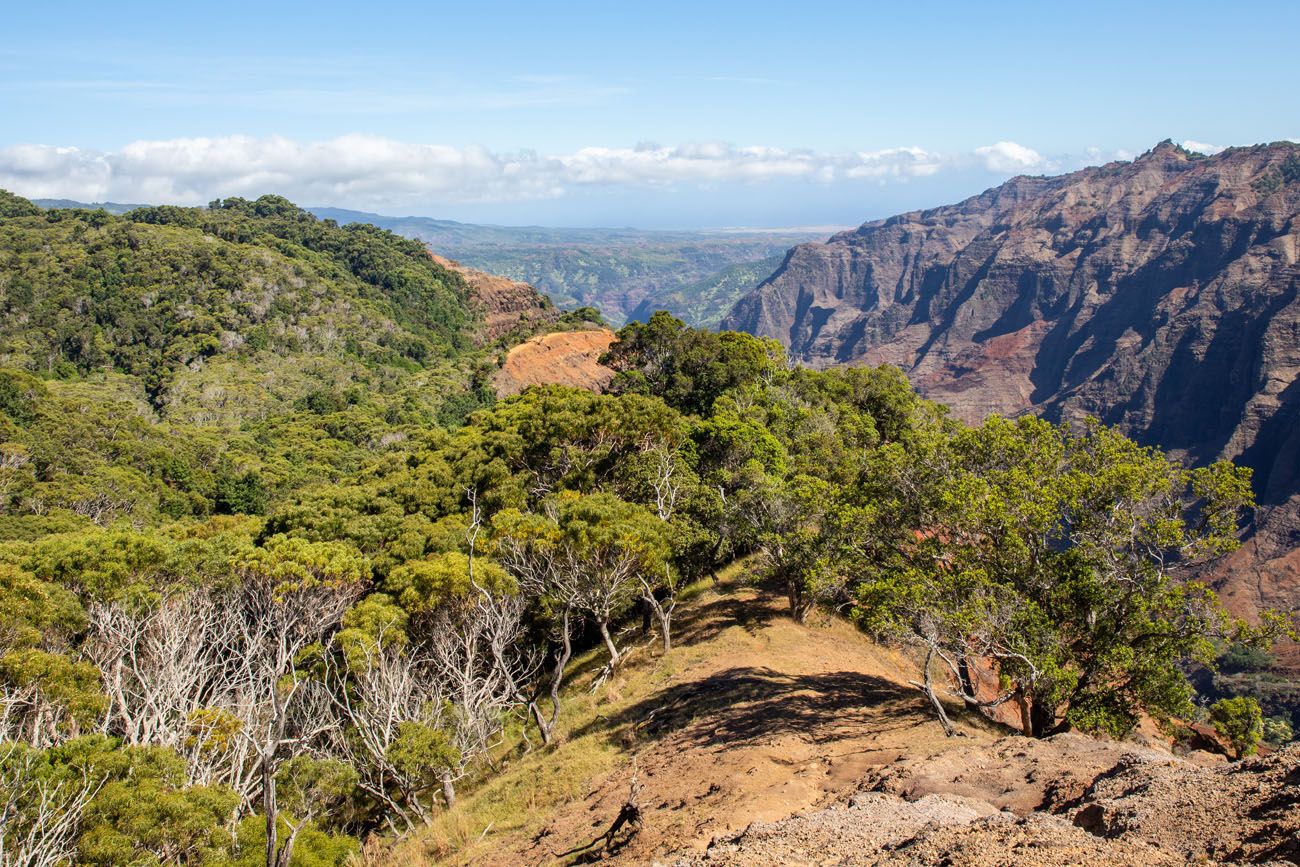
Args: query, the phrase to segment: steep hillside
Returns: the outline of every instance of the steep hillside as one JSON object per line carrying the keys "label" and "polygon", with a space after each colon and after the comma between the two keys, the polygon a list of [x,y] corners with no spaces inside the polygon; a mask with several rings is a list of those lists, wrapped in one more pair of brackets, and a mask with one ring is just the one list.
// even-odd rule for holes
{"label": "steep hillside", "polygon": [[[913,685],[917,665],[905,655],[875,645],[842,621],[828,616],[809,626],[796,625],[768,596],[741,582],[698,588],[683,613],[679,645],[665,656],[647,639],[616,678],[597,682],[594,660],[583,660],[561,744],[510,758],[502,773],[391,853],[388,862],[494,865],[583,863],[712,865],[941,863],[969,864],[1180,864],[1192,857],[1206,863],[1293,857],[1288,837],[1300,827],[1286,780],[1300,772],[1300,750],[1235,766],[1207,753],[1177,757],[1158,739],[1114,743],[1071,734],[1040,741],[1017,736],[976,716],[959,719],[960,738],[945,738]],[[639,830],[621,827],[607,847],[604,834],[632,798],[641,810]],[[1214,822],[1215,814],[1241,816],[1237,822]]]}
{"label": "steep hillside", "polygon": [[[634,774],[641,787],[639,801],[645,811],[644,829],[619,851],[616,863],[641,864],[703,849],[713,837],[737,833],[754,821],[770,821],[851,795],[871,769],[890,764],[906,751],[944,749],[948,743],[917,692],[904,683],[911,666],[900,654],[874,645],[846,623],[832,620],[802,628],[784,615],[776,599],[734,580],[746,575],[733,569],[726,584],[699,587],[681,614],[676,648],[662,657],[653,638],[639,641],[627,666],[611,680],[594,685],[600,662],[594,658],[579,661],[581,673],[569,691],[578,705],[565,713],[563,742],[554,749],[519,757],[509,771],[464,799],[458,815],[442,817],[430,832],[395,850],[393,863],[410,863],[423,848],[444,863],[490,865],[572,863],[580,848],[609,827],[627,798]],[[990,743],[997,735],[982,723],[963,727],[968,743]]]}
{"label": "steep hillside", "polygon": [[1288,143],[1232,149],[1211,158],[1192,154],[1166,142],[1131,163],[1115,163],[1054,178],[1017,178],[962,203],[866,224],[827,242],[796,247],[772,276],[735,307],[723,326],[779,339],[795,357],[811,365],[886,362],[900,366],[923,394],[949,405],[964,420],[1030,411],[1058,419],[1093,414],[1138,438],[1201,462],[1225,456],[1253,467],[1261,520],[1250,551],[1241,555],[1228,593],[1246,606],[1300,603],[1300,582],[1287,556],[1300,542],[1300,442],[1295,437],[1300,367],[1300,220],[1300,146]]}
{"label": "steep hillside", "polygon": [[431,257],[436,264],[461,276],[469,287],[473,304],[483,315],[484,322],[478,333],[481,342],[492,343],[515,334],[529,333],[556,321],[561,315],[546,296],[539,293],[529,284],[470,268],[432,252]]}

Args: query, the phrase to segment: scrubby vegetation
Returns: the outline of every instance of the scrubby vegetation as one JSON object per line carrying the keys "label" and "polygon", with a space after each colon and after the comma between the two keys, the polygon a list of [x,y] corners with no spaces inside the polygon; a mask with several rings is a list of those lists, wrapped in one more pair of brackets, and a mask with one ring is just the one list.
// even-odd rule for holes
{"label": "scrubby vegetation", "polygon": [[[507,748],[550,750],[564,735],[573,659],[585,652],[609,678],[626,660],[620,625],[640,613],[669,649],[682,589],[747,554],[800,620],[819,604],[849,611],[872,635],[919,645],[927,655],[923,688],[943,720],[945,691],[976,706],[1017,701],[1034,736],[1069,728],[1122,735],[1143,711],[1161,718],[1193,711],[1184,663],[1263,647],[1284,625],[1271,618],[1255,629],[1230,619],[1187,569],[1234,547],[1237,522],[1250,501],[1247,473],[1226,463],[1192,472],[1096,423],[1068,429],[1029,419],[965,429],[916,395],[893,368],[789,369],[778,345],[740,334],[696,332],[663,313],[621,331],[607,361],[619,372],[607,395],[545,386],[492,406],[478,395],[460,284],[411,245],[375,229],[334,227],[273,199],[220,201],[207,210],[148,209],[123,216],[35,211],[3,199],[0,370],[0,751],[4,838],[17,863],[339,864],[369,836],[390,840],[437,819],[467,786],[491,785],[491,757]],[[981,664],[997,674],[991,692],[975,682]],[[1241,709],[1224,708],[1223,725],[1238,732]],[[1247,737],[1265,735],[1256,707]]]}

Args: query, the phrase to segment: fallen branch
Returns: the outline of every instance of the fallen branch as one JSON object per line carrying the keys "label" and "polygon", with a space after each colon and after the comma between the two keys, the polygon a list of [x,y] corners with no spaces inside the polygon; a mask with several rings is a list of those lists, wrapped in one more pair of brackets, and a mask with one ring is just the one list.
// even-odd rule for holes
{"label": "fallen branch", "polygon": [[641,787],[639,772],[634,770],[628,797],[608,830],[598,835],[590,842],[561,853],[552,853],[553,857],[560,858],[585,852],[603,841],[602,851],[607,852],[613,851],[615,837],[626,825],[632,833],[619,845],[624,845],[638,834],[644,826],[644,817],[639,802]]}

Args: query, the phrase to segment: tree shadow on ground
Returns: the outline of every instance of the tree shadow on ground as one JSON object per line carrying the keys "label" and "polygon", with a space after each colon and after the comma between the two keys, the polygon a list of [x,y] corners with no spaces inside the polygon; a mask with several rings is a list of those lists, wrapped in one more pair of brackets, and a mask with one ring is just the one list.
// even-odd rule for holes
{"label": "tree shadow on ground", "polygon": [[573,733],[576,738],[608,725],[613,739],[654,740],[679,731],[685,739],[684,747],[731,748],[761,743],[782,735],[796,734],[811,743],[821,744],[913,725],[924,715],[924,705],[917,692],[880,678],[851,671],[798,675],[783,674],[766,667],[739,667],[724,671],[702,680],[666,688],[606,719],[594,722]]}
{"label": "tree shadow on ground", "polygon": [[[739,597],[733,594],[743,586],[733,581],[715,583],[711,589],[718,597],[706,602],[694,601],[682,609],[672,628],[673,643],[677,646],[689,646],[710,641],[729,628],[738,625],[752,635],[775,619],[785,616],[771,600],[762,595]],[[595,678],[608,667],[608,657],[601,648],[596,654],[588,652],[601,646],[600,636],[592,624],[583,622],[579,624],[573,637],[574,659],[566,670],[566,682],[572,684]],[[651,653],[658,652],[659,640],[658,623],[643,624],[635,610],[613,629],[616,644],[627,657],[626,666],[652,648]]]}
{"label": "tree shadow on ground", "polygon": [[690,610],[689,616],[674,624],[673,639],[675,644],[690,645],[706,642],[718,636],[722,631],[737,625],[754,634],[773,620],[783,615],[772,605],[753,598],[738,598],[732,594],[734,588],[721,584],[716,590],[722,595],[706,603],[698,604]]}

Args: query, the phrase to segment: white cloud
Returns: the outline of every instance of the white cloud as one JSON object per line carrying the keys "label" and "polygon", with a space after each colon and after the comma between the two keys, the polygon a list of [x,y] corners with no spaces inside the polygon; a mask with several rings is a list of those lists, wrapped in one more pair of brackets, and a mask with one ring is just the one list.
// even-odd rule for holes
{"label": "white cloud", "polygon": [[987,170],[998,173],[1016,173],[1047,168],[1047,163],[1038,152],[1014,142],[1008,141],[1000,141],[992,145],[976,148],[974,153],[982,158]]}
{"label": "white cloud", "polygon": [[1209,144],[1190,139],[1182,141],[1181,146],[1186,150],[1209,155],[1217,154],[1226,149],[1225,146],[1221,146]]}
{"label": "white cloud", "polygon": [[711,188],[725,184],[757,184],[786,180],[826,183],[867,179],[885,183],[932,176],[944,171],[981,170],[1000,175],[1058,167],[1031,149],[1007,140],[963,154],[938,154],[914,146],[836,154],[762,146],[738,146],[722,142],[698,142],[671,146],[643,143],[630,147],[586,147],[564,154],[542,155],[529,151],[498,153],[482,147],[408,143],[369,135],[349,135],[324,141],[300,142],[277,136],[262,138],[239,136],[134,142],[112,152],[40,145],[18,145],[0,149],[0,186],[31,197],[192,204],[223,196],[279,192],[300,202],[388,208],[435,203],[496,202],[558,197],[582,187],[649,188],[686,185]]}

